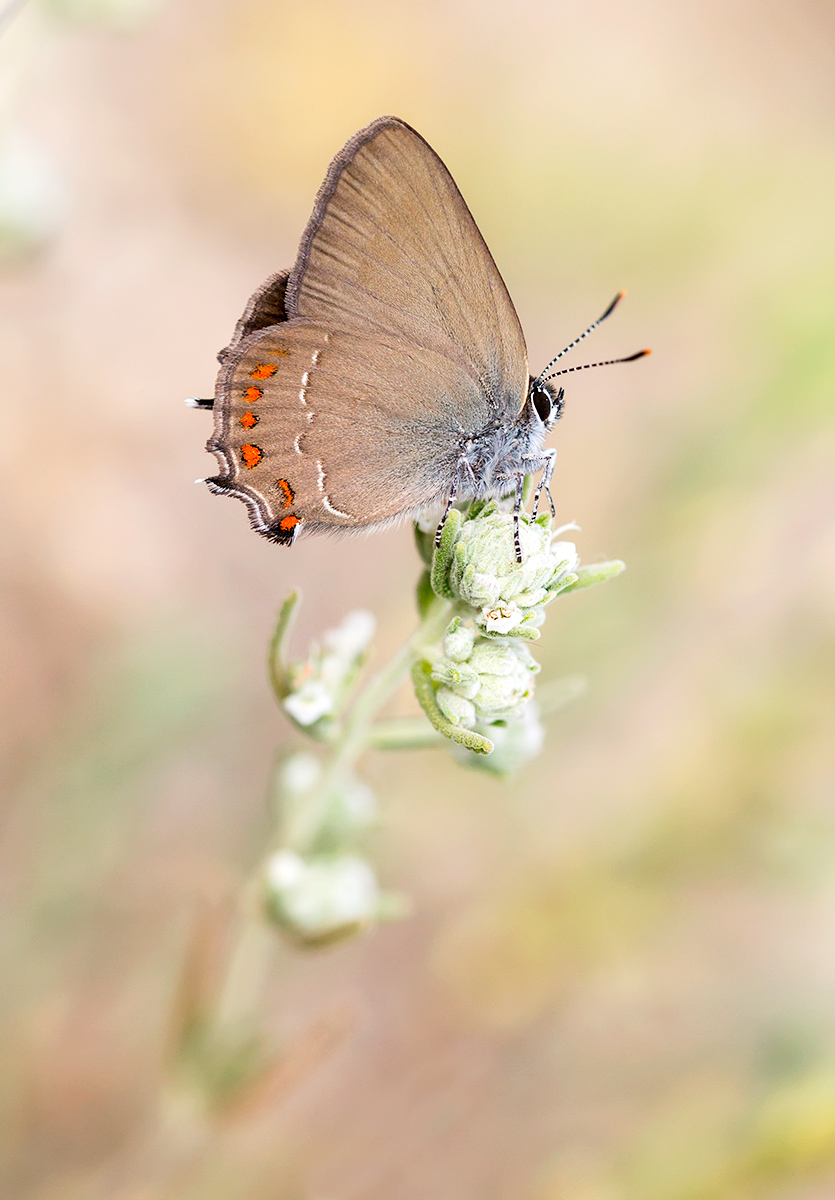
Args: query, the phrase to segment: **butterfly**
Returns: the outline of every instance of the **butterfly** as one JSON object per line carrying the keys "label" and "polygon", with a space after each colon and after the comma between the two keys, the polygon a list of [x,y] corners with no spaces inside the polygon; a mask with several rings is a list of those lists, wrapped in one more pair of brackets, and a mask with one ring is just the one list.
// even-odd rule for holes
{"label": "butterfly", "polygon": [[530,376],[524,335],[511,298],[486,244],[448,169],[427,142],[401,119],[384,115],[353,136],[332,161],[308,222],[294,267],[271,276],[251,297],[220,360],[214,400],[186,401],[214,411],[214,430],[206,446],[218,461],[218,474],[204,480],[212,492],[242,499],[256,531],[277,544],[291,545],[301,533],[364,531],[436,510],[447,515],[456,500],[515,494],[516,552],[520,561],[518,522],[524,476],[541,472],[533,510],[552,479],[556,450],[543,448],[545,436],[562,412],[564,392],[551,382],[550,367],[612,312],[619,299],[537,377]]}

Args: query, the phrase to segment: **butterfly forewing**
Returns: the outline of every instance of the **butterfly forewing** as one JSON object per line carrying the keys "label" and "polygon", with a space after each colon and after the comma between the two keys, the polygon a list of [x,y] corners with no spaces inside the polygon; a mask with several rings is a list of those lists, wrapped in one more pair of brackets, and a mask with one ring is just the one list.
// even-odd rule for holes
{"label": "butterfly forewing", "polygon": [[[338,522],[356,526],[379,524],[445,500],[456,471],[460,443],[458,404],[469,403],[472,414],[483,421],[488,419],[482,396],[474,383],[445,356],[389,335],[385,341],[361,333],[330,331],[307,397],[315,412],[301,448],[317,461],[320,513],[310,514],[313,520],[333,523],[335,509],[339,512]],[[434,398],[432,408],[420,403],[421,393],[428,390]]]}
{"label": "butterfly forewing", "polygon": [[[455,183],[440,158],[414,130],[396,118],[384,116],[356,135],[334,159],[319,195],[288,284],[286,300],[288,315],[316,319],[330,326],[399,337],[447,356],[477,384],[497,416],[516,416],[527,396],[528,372],[524,338],[513,304],[487,247]],[[435,399],[428,385],[415,399],[431,406]]]}

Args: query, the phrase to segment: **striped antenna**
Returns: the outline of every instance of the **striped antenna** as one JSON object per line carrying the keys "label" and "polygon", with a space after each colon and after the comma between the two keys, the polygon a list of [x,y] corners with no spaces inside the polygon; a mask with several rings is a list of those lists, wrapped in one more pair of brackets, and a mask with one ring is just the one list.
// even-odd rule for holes
{"label": "striped antenna", "polygon": [[604,313],[596,320],[578,337],[551,360],[541,373],[538,379],[543,380],[548,372],[554,364],[583,340],[611,315],[625,294],[625,290],[620,290]]}
{"label": "striped antenna", "polygon": [[651,349],[643,349],[631,355],[620,358],[593,363],[580,365],[558,371],[546,377],[543,382],[556,377],[581,370],[594,368],[606,365],[611,365],[622,363],[631,362],[651,354]]}

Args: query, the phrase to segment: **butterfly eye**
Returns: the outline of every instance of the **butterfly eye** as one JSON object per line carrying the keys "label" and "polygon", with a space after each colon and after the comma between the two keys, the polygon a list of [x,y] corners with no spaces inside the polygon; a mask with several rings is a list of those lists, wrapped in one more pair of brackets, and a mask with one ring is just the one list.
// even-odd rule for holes
{"label": "butterfly eye", "polygon": [[538,416],[544,424],[548,423],[551,413],[552,402],[549,390],[545,385],[537,380],[532,380],[531,384],[530,397]]}

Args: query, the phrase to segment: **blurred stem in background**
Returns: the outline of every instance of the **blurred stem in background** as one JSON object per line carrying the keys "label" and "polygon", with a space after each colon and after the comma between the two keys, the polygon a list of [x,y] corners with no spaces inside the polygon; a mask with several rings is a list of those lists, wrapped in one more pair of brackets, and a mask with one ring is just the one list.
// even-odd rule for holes
{"label": "blurred stem in background", "polygon": [[0,34],[4,31],[6,27],[20,9],[21,9],[28,0],[9,0],[0,8]]}

